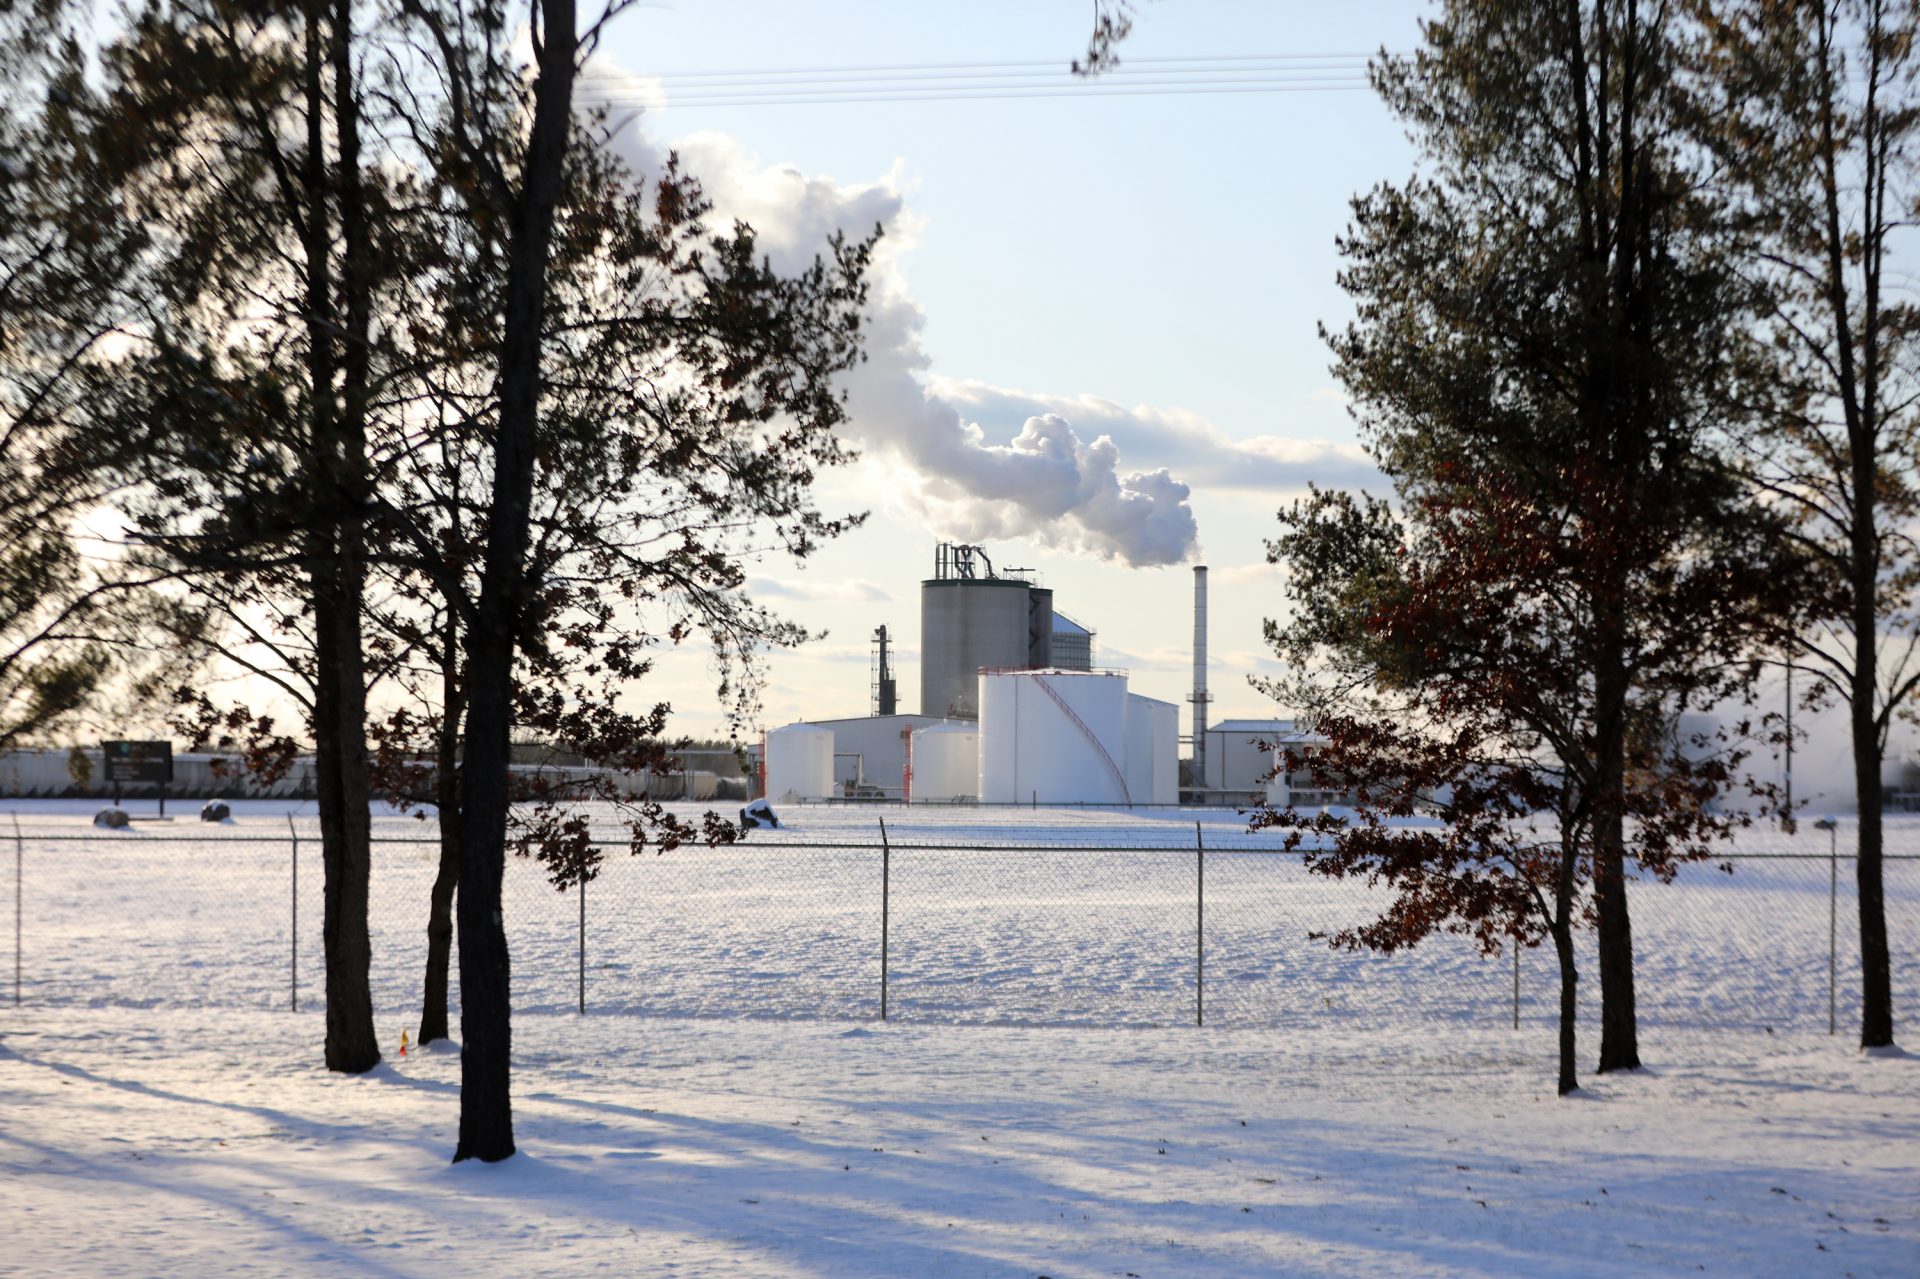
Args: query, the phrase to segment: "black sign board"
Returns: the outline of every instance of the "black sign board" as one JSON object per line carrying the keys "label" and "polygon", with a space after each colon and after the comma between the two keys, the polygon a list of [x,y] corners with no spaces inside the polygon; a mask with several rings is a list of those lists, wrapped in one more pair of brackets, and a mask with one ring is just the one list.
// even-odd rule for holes
{"label": "black sign board", "polygon": [[171,741],[104,741],[102,745],[104,764],[104,780],[111,783],[143,783],[164,785],[172,780]]}

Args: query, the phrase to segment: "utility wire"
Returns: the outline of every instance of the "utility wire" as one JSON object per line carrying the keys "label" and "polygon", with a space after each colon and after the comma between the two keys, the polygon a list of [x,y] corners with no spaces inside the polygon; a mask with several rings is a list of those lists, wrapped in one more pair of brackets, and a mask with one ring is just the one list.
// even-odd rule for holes
{"label": "utility wire", "polygon": [[[980,70],[1026,73],[1053,72],[1062,77],[1070,75],[1057,60],[1037,61],[996,61],[742,69],[652,73],[653,77],[672,82],[712,79],[758,78],[763,80],[816,75],[848,78],[881,75]],[[1377,51],[1348,53],[1223,55],[1131,59],[1121,67],[1105,73],[1090,83],[1142,73],[1141,67],[1167,68],[1194,64],[1198,70],[1228,64],[1313,62],[1330,60],[1364,64],[1377,55]],[[590,80],[597,76],[620,76],[626,74],[589,67],[583,69],[580,78]]]}
{"label": "utility wire", "polygon": [[[1330,75],[1364,79],[1367,64],[1355,62],[1297,67],[1250,66],[1229,68],[1162,69],[1128,76],[1106,76],[1094,81],[1077,80],[1063,74],[1056,76],[1010,71],[965,71],[918,73],[905,72],[829,79],[778,76],[738,82],[691,83],[674,78],[660,78],[662,86],[692,92],[740,92],[787,87],[812,90],[829,90],[886,85],[922,86],[945,82],[1004,82],[1023,85],[1099,86],[1108,84],[1155,83],[1171,80],[1209,81],[1254,78],[1307,78]],[[634,76],[581,77],[583,88],[603,84],[617,87],[631,82]]]}
{"label": "utility wire", "polygon": [[[688,72],[651,77],[670,105],[688,107],[778,106],[1016,99],[1359,91],[1368,88],[1366,54],[1316,53],[1312,54],[1212,55],[1137,59],[1094,80],[1075,79],[1055,61],[941,63]],[[657,95],[633,82],[640,77],[588,68],[581,73],[582,103],[612,107],[645,106]]]}
{"label": "utility wire", "polygon": [[[668,96],[665,106],[693,108],[769,105],[814,105],[959,101],[987,101],[1050,98],[1095,97],[1132,97],[1325,92],[1363,92],[1369,87],[1364,81],[1345,84],[1251,86],[1124,89],[1041,89],[968,94],[946,93],[803,97],[763,96],[713,100]],[[582,106],[641,107],[653,105],[654,98],[640,93],[622,98],[592,96],[583,92],[580,99]]]}

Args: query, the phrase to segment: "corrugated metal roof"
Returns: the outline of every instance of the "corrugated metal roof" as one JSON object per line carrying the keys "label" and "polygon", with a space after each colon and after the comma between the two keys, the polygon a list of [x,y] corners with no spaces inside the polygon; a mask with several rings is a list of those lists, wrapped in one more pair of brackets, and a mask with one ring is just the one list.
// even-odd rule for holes
{"label": "corrugated metal roof", "polygon": [[1229,719],[1209,726],[1207,732],[1255,737],[1276,744],[1322,743],[1327,739],[1316,733],[1298,728],[1293,719]]}

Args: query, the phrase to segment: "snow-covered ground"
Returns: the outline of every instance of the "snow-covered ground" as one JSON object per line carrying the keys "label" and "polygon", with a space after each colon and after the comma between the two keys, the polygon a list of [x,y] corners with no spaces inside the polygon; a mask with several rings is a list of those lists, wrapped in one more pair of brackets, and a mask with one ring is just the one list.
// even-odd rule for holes
{"label": "snow-covered ground", "polygon": [[1102,1030],[527,1015],[516,1020],[518,1155],[500,1167],[448,1166],[457,1113],[455,1056],[413,1054],[359,1080],[318,1070],[320,1019],[279,1013],[66,1007],[7,1015],[0,1055],[0,1271],[12,1276],[292,1275],[1067,1276],[1887,1276],[1920,1274],[1920,1059],[1864,1059],[1824,1036],[1651,1032],[1648,1071],[1598,1080],[1569,1100],[1551,1095],[1550,1046],[1539,1034],[1447,1027],[1422,1036],[1355,1035],[1342,1030]]}
{"label": "snow-covered ground", "polygon": [[[447,1166],[456,1128],[458,1057],[393,1053],[414,1023],[434,830],[405,815],[379,819],[374,898],[376,1019],[390,1062],[367,1079],[334,1078],[320,1069],[319,863],[311,809],[261,803],[216,828],[186,819],[106,835],[85,824],[94,805],[21,804],[23,1003],[0,1011],[0,1275],[617,1274],[833,1276],[1920,1274],[1920,1058],[1856,1055],[1851,862],[1839,862],[1840,1035],[1825,1035],[1830,871],[1824,834],[1751,835],[1731,876],[1711,867],[1633,890],[1647,1071],[1553,1098],[1548,964],[1525,955],[1521,1030],[1510,1030],[1512,967],[1449,940],[1394,958],[1336,955],[1306,933],[1365,916],[1365,888],[1313,879],[1226,813],[1202,815],[1207,915],[1200,926],[1193,812],[889,811],[889,1023],[878,1022],[881,860],[875,811],[800,808],[776,841],[613,861],[588,892],[588,1016],[576,1016],[578,898],[552,892],[533,865],[510,866],[507,903],[515,963],[516,1094],[523,1155],[498,1168]],[[1889,866],[1897,998],[1904,1028],[1919,1000],[1920,860]],[[300,841],[299,1013],[291,1013],[290,818]],[[9,807],[0,803],[0,921],[14,914]],[[1193,1027],[1196,944],[1205,939],[1207,1027]],[[1893,851],[1920,854],[1920,820],[1892,826]]]}

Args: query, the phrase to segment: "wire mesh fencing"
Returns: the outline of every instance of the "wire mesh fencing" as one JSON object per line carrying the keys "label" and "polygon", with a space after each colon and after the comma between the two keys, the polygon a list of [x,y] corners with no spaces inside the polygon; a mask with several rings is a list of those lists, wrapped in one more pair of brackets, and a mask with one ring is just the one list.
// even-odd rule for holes
{"label": "wire mesh fencing", "polygon": [[[1377,915],[1387,890],[1308,873],[1298,855],[1189,829],[1185,846],[1164,842],[1170,827],[1145,827],[1159,842],[1068,843],[923,829],[899,839],[771,840],[634,857],[617,848],[583,892],[553,890],[536,864],[510,860],[503,889],[516,1007],[522,1011],[1017,1024],[1270,1026],[1338,1023],[1361,1030],[1430,1023],[1550,1025],[1557,1013],[1557,968],[1547,948],[1487,957],[1462,938],[1440,936],[1392,956],[1332,949],[1323,935]],[[322,1009],[323,870],[317,833],[142,828],[112,833],[67,829],[21,831],[0,891],[0,918],[19,922],[9,966],[23,1005]],[[1859,958],[1853,860],[1836,853],[1748,852],[1684,868],[1674,884],[1630,884],[1639,1017],[1644,1025],[1848,1032],[1858,1022]],[[432,830],[402,825],[375,842],[370,915],[374,1004],[384,1017],[417,1013],[426,961],[428,900],[440,853]],[[1884,863],[1898,1015],[1920,1000],[1912,956],[1920,938],[1920,855],[1898,851]],[[1581,939],[1581,1019],[1592,1025],[1599,1001],[1591,937]]]}

